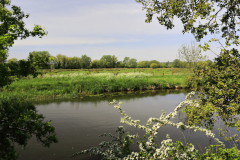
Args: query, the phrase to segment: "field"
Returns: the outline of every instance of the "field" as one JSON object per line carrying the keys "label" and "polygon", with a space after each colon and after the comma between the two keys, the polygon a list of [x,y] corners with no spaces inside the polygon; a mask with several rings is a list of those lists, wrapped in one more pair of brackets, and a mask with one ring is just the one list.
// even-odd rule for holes
{"label": "field", "polygon": [[128,69],[124,68],[120,69],[119,68],[113,69],[69,69],[71,70],[64,69],[52,70],[50,69],[46,70],[42,70],[43,75],[40,75],[36,78],[32,78],[31,76],[25,77],[13,82],[10,86],[3,88],[0,94],[11,95],[16,95],[24,98],[30,100],[39,100],[57,98],[75,98],[83,96],[87,96],[95,94],[108,93],[123,91],[131,91],[151,89],[152,90],[158,89],[175,88],[186,88],[187,86],[186,80],[188,73],[187,69],[162,68],[154,69],[144,68]]}
{"label": "field", "polygon": [[108,68],[104,68],[100,69],[50,69],[40,70],[45,74],[49,74],[53,75],[60,74],[67,74],[76,72],[83,73],[120,73],[130,73],[135,72],[141,73],[139,72],[146,73],[150,73],[154,75],[158,75],[159,76],[164,74],[165,75],[178,75],[185,74],[188,70],[184,68],[155,68],[157,69],[147,68],[112,68],[106,69]]}

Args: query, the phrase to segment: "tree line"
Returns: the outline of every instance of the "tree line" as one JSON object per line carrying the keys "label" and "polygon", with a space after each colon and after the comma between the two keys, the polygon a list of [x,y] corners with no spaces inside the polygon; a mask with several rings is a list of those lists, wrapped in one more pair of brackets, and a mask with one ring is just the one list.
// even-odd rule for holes
{"label": "tree line", "polygon": [[[18,72],[24,68],[31,68],[32,65],[32,71],[34,67],[38,69],[80,69],[103,68],[173,68],[189,68],[194,64],[198,64],[198,66],[202,66],[211,65],[213,62],[210,60],[194,62],[190,61],[184,61],[176,58],[173,62],[160,62],[156,60],[146,61],[139,61],[138,63],[136,58],[125,57],[123,61],[118,61],[118,58],[114,55],[103,55],[100,60],[93,60],[85,54],[80,57],[70,57],[60,54],[59,53],[56,57],[51,55],[48,51],[34,51],[30,52],[27,60],[19,60],[19,62],[16,58],[8,59],[7,63],[12,75],[17,75]],[[23,72],[28,73],[25,69]]]}

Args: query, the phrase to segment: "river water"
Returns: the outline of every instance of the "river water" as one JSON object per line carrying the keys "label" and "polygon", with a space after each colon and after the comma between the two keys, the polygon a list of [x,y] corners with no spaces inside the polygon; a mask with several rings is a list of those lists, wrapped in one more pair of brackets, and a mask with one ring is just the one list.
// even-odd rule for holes
{"label": "river water", "polygon": [[[44,115],[46,120],[52,120],[52,124],[55,128],[59,142],[56,144],[51,144],[50,148],[46,148],[36,141],[35,137],[31,137],[25,150],[20,146],[16,146],[17,153],[20,154],[19,160],[68,160],[76,152],[96,146],[101,142],[110,140],[109,138],[101,137],[97,137],[101,134],[106,133],[110,133],[117,135],[115,131],[117,126],[124,126],[126,130],[132,134],[137,134],[144,135],[142,131],[133,127],[120,123],[120,112],[108,103],[115,99],[123,102],[122,109],[135,120],[140,120],[140,124],[146,124],[149,117],[160,117],[163,109],[167,114],[172,111],[180,102],[184,100],[188,92],[185,90],[161,90],[157,91],[141,92],[122,93],[122,95],[115,96],[95,97],[86,97],[79,99],[56,101],[47,101],[35,104],[39,113]],[[205,150],[203,149],[210,144],[209,137],[200,132],[195,132],[191,130],[186,130],[184,131],[171,126],[165,126],[160,129],[156,143],[160,144],[163,139],[169,134],[173,141],[181,141],[184,143],[193,143],[200,152]],[[176,122],[186,122],[187,120],[184,112],[180,112],[173,121]],[[80,160],[100,159],[100,157],[91,157],[87,155],[80,155],[71,159]],[[132,150],[137,150],[136,146],[133,146]],[[213,131],[217,133],[216,130]]]}

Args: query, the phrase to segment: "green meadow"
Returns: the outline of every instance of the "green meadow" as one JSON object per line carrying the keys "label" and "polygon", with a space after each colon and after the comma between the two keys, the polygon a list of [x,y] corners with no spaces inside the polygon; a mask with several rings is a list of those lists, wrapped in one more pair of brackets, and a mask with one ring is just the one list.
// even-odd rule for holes
{"label": "green meadow", "polygon": [[116,68],[112,69],[58,69],[54,70],[52,69],[42,70],[42,74],[35,78],[31,77],[33,76],[24,77],[15,80],[12,84],[7,87],[4,87],[0,93],[0,95],[14,95],[30,100],[36,100],[67,98],[78,98],[82,96],[90,96],[96,94],[108,93],[124,91],[151,90],[159,89],[176,88],[187,88],[187,83],[186,81],[188,73],[187,69],[162,68],[156,69],[147,68],[123,69]]}
{"label": "green meadow", "polygon": [[47,74],[54,75],[76,73],[74,72],[83,73],[121,73],[130,73],[134,72],[134,73],[138,72],[139,73],[150,73],[153,75],[180,75],[188,73],[188,70],[185,68],[154,68],[156,69],[148,68],[101,68],[99,69],[48,69],[40,70],[44,73],[42,74]]}

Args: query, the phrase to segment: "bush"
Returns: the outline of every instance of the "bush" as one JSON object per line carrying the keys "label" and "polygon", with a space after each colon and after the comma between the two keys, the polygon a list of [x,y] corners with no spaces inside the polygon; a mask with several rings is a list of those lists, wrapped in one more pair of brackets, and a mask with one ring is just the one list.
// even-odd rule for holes
{"label": "bush", "polygon": [[154,63],[153,62],[150,66],[150,68],[157,68],[158,66],[158,64]]}
{"label": "bush", "polygon": [[200,155],[199,159],[218,160],[238,160],[240,159],[240,155],[239,150],[234,147],[228,149],[222,146],[218,145],[212,145],[211,146],[210,145],[204,154]]}

